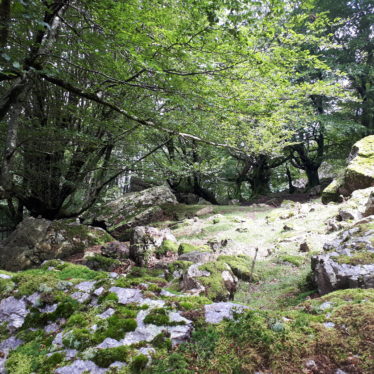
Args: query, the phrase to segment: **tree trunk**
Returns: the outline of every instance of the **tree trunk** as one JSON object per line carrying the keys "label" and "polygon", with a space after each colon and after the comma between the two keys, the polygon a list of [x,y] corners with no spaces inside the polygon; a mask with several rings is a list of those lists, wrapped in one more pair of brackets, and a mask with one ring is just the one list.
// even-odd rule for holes
{"label": "tree trunk", "polygon": [[306,166],[305,169],[306,175],[307,173],[308,183],[308,188],[311,188],[316,186],[320,184],[319,176],[318,171],[318,167],[308,166]]}

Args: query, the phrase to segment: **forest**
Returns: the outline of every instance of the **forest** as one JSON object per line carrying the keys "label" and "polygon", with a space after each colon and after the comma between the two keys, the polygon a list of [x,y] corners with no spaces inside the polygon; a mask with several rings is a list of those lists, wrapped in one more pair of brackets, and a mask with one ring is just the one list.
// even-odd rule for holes
{"label": "forest", "polygon": [[0,374],[25,374],[142,373],[209,374],[371,374],[374,368],[374,2],[367,0],[0,0]]}

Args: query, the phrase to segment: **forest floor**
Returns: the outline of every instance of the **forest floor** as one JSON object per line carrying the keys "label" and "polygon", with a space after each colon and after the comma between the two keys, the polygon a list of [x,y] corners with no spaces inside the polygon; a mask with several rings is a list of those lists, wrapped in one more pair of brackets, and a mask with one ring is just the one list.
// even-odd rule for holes
{"label": "forest floor", "polygon": [[[273,207],[262,203],[249,206],[180,206],[178,213],[181,219],[177,221],[166,221],[158,223],[158,227],[169,227],[179,242],[184,242],[198,246],[202,246],[214,241],[219,243],[226,240],[228,245],[218,250],[220,255],[246,255],[254,258],[257,247],[258,251],[254,272],[257,278],[256,283],[240,282],[234,298],[234,302],[243,303],[258,309],[277,309],[298,304],[304,298],[313,293],[307,290],[306,278],[310,271],[310,257],[323,251],[323,244],[333,239],[336,233],[328,233],[326,222],[337,215],[339,207],[335,205],[323,205],[318,198],[303,203],[286,200],[278,207]],[[307,246],[307,252],[300,251],[300,246],[305,242]]]}

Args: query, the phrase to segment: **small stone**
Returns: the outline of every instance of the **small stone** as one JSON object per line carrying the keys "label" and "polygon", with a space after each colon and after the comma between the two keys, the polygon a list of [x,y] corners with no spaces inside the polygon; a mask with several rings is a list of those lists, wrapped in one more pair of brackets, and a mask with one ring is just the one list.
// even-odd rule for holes
{"label": "small stone", "polygon": [[116,311],[112,308],[107,309],[105,312],[104,312],[98,315],[97,317],[101,318],[102,319],[106,319],[113,315],[115,312]]}
{"label": "small stone", "polygon": [[80,374],[87,373],[87,372],[91,374],[104,374],[106,371],[106,369],[100,368],[93,362],[88,360],[76,360],[70,365],[66,366],[56,369],[55,373],[58,374]]}
{"label": "small stone", "polygon": [[243,313],[247,309],[249,309],[249,307],[242,305],[229,302],[220,302],[216,303],[205,305],[205,322],[213,324],[219,323],[225,318],[232,319],[235,313]]}
{"label": "small stone", "polygon": [[104,292],[104,288],[102,287],[100,287],[93,292],[95,294],[93,295],[99,296]]}
{"label": "small stone", "polygon": [[103,342],[96,346],[96,348],[102,348],[100,349],[109,348],[113,348],[118,347],[123,345],[122,342],[118,341],[115,339],[110,338],[106,338]]}
{"label": "small stone", "polygon": [[54,333],[58,331],[59,329],[59,325],[56,323],[51,323],[49,324],[44,327],[44,331],[48,334],[50,333]]}
{"label": "small stone", "polygon": [[310,250],[308,243],[305,240],[304,242],[300,244],[299,251],[302,252],[309,252]]}
{"label": "small stone", "polygon": [[3,279],[11,279],[12,277],[11,276],[6,274],[1,274],[0,272],[0,278]]}
{"label": "small stone", "polygon": [[91,292],[91,291],[94,287],[96,282],[94,281],[84,281],[86,282],[82,282],[76,285],[75,288],[83,292]]}
{"label": "small stone", "polygon": [[74,293],[70,296],[79,302],[79,303],[83,303],[87,301],[90,297],[91,296],[87,293],[83,292],[76,292]]}
{"label": "small stone", "polygon": [[116,294],[119,300],[119,303],[124,304],[135,303],[139,303],[143,301],[144,299],[141,291],[136,289],[125,288],[117,287],[111,287],[108,292],[112,292]]}
{"label": "small stone", "polygon": [[331,322],[326,322],[322,324],[327,328],[333,328],[335,327],[335,323]]}

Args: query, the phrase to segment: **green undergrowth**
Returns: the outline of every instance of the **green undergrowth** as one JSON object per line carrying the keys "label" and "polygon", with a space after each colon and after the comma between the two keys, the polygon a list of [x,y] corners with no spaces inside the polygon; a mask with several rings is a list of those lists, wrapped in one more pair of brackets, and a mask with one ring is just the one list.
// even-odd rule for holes
{"label": "green undergrowth", "polygon": [[359,265],[369,265],[374,263],[374,252],[364,251],[359,251],[361,252],[354,253],[350,256],[346,255],[335,256],[331,258],[340,264]]}
{"label": "green undergrowth", "polygon": [[268,309],[273,310],[282,309],[295,306],[304,300],[310,295],[316,292],[310,278],[310,264],[305,263],[297,267],[293,265],[285,263],[276,263],[269,261],[258,261],[255,266],[255,280],[250,283],[241,281],[233,299],[237,302],[246,304],[256,309]]}
{"label": "green undergrowth", "polygon": [[[232,321],[227,321],[218,325],[200,326],[194,331],[190,342],[180,346],[171,354],[163,354],[146,373],[159,374],[168,371],[167,366],[171,372],[188,374],[199,373],[220,373],[224,374],[245,373],[268,370],[275,374],[299,374],[305,372],[305,362],[313,358],[318,365],[323,364],[330,368],[331,372],[335,372],[338,368],[349,371],[350,357],[356,357],[356,371],[365,374],[373,373],[374,359],[372,355],[372,347],[374,334],[374,290],[349,290],[349,292],[338,291],[324,297],[305,302],[295,310],[277,311],[268,311],[252,310],[238,316]],[[327,310],[318,307],[329,300],[333,306]],[[330,322],[334,327],[325,327],[324,322]],[[324,367],[319,367],[321,374]]]}

